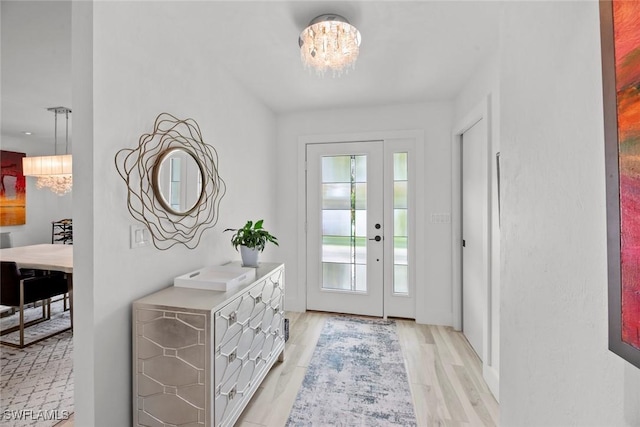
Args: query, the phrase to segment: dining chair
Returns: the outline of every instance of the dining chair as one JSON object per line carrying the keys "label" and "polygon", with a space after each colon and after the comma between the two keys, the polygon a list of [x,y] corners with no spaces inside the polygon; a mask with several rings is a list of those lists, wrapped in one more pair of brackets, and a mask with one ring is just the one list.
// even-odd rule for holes
{"label": "dining chair", "polygon": [[[25,344],[25,328],[51,319],[51,298],[59,295],[63,295],[69,292],[69,286],[64,273],[60,272],[48,272],[41,275],[24,277],[21,273],[15,262],[0,261],[0,304],[17,308],[19,319],[19,324],[5,330],[0,331],[0,337],[19,330],[19,344],[1,340],[0,343],[13,347],[22,348],[40,341],[72,328],[70,327],[55,331]],[[25,322],[25,305],[42,301],[42,316],[31,321]]]}
{"label": "dining chair", "polygon": [[12,247],[12,243],[11,234],[10,232],[0,232],[0,249],[3,248],[8,248]]}

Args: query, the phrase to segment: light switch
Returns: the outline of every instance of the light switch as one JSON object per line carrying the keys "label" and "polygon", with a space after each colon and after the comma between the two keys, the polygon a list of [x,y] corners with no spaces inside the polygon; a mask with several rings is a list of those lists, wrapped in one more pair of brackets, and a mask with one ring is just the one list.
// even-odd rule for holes
{"label": "light switch", "polygon": [[148,229],[144,225],[140,225],[136,224],[130,226],[130,248],[136,248],[141,247],[148,246],[150,242],[150,235]]}

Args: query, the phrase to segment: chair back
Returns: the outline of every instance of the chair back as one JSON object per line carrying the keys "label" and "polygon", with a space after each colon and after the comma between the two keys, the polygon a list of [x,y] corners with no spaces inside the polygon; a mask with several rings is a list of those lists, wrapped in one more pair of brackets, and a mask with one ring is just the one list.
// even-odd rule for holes
{"label": "chair back", "polygon": [[14,245],[12,245],[11,233],[9,232],[1,232],[0,235],[0,249],[3,248],[10,248]]}
{"label": "chair back", "polygon": [[33,277],[21,275],[19,270],[15,262],[1,261],[0,292],[0,305],[11,306],[16,307],[20,305],[20,286],[21,280],[24,280],[24,295],[23,302],[25,304],[46,299],[69,292],[69,284],[63,272],[51,272]]}
{"label": "chair back", "polygon": [[0,261],[0,305],[12,306],[16,306],[19,304],[20,280],[20,274],[15,262],[5,261]]}

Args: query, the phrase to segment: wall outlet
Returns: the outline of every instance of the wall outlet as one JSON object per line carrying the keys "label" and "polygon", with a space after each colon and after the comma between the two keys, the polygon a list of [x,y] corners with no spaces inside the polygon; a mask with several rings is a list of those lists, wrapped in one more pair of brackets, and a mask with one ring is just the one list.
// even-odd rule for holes
{"label": "wall outlet", "polygon": [[151,237],[149,231],[145,226],[141,225],[130,225],[130,248],[137,248],[147,246],[150,244]]}

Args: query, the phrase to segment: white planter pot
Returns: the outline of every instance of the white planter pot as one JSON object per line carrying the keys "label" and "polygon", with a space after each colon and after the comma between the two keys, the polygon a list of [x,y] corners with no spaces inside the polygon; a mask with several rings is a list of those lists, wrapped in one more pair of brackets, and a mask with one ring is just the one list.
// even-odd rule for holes
{"label": "white planter pot", "polygon": [[242,261],[242,265],[245,267],[258,267],[258,258],[259,250],[253,248],[249,248],[245,246],[240,246],[240,249]]}

